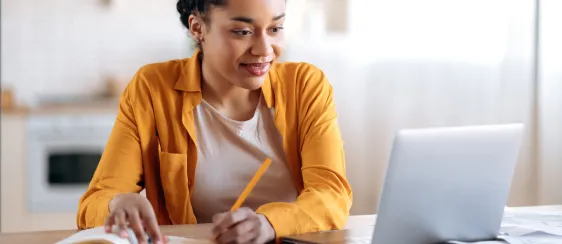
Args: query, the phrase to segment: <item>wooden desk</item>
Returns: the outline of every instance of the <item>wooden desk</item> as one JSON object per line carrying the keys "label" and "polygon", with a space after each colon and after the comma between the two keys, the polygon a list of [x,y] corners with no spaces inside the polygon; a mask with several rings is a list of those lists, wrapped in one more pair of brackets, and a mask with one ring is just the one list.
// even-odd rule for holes
{"label": "wooden desk", "polygon": [[[376,215],[360,215],[356,216],[351,216],[345,228],[346,229],[356,229],[361,228],[367,226],[374,226],[376,221]],[[545,206],[540,206],[518,207],[510,207],[508,211],[521,212],[533,212],[554,213],[558,213],[562,214],[562,205],[543,205]]]}
{"label": "wooden desk", "polygon": [[[76,232],[76,230],[69,230],[67,231],[58,231],[36,232],[22,233],[4,234],[0,234],[0,243],[19,244],[27,244],[31,243],[36,244],[52,244],[69,236]],[[164,235],[173,236],[177,236],[200,239],[205,239],[210,236],[211,226],[209,225],[178,225],[176,226],[162,226],[161,229]],[[375,215],[363,215],[359,216],[351,216],[345,228],[349,231],[343,232],[341,234],[352,236],[370,236],[373,230],[373,227],[375,223]],[[546,206],[524,207],[511,208],[511,210],[525,212],[539,212],[562,213],[562,205],[555,205],[553,206]]]}
{"label": "wooden desk", "polygon": [[[69,230],[67,231],[52,231],[38,232],[18,233],[0,234],[0,244],[53,244],[70,236],[76,232],[76,230]],[[211,225],[204,224],[202,225],[187,225],[165,226],[161,226],[162,233],[167,236],[177,236],[189,238],[206,239],[211,236]]]}

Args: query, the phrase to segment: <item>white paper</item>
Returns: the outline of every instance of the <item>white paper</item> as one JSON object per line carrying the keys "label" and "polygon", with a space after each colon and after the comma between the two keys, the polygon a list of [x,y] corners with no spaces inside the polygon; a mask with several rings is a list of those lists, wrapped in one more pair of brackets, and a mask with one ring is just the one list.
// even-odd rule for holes
{"label": "white paper", "polygon": [[[528,233],[532,233],[537,231],[541,231],[553,235],[562,236],[562,214],[534,213],[525,213],[505,212],[503,220],[502,225],[505,229],[511,229],[511,231],[516,233],[528,231]],[[518,234],[519,235],[523,235],[526,233]],[[512,234],[508,234],[511,236]]]}
{"label": "white paper", "polygon": [[510,244],[558,244],[562,243],[562,237],[553,235],[547,233],[541,232],[533,232],[535,233],[528,234],[524,236],[506,236],[500,237],[505,241]]}
{"label": "white paper", "polygon": [[449,244],[507,244],[505,243],[512,244],[562,244],[562,238],[558,236],[554,236],[550,234],[547,234],[543,232],[537,232],[532,234],[524,236],[498,236],[498,240],[492,241],[485,241],[466,243],[468,242],[461,242],[453,241],[447,243]]}
{"label": "white paper", "polygon": [[[71,236],[63,240],[56,243],[57,244],[71,244],[79,242],[94,241],[106,241],[115,244],[138,244],[136,237],[131,229],[129,229],[129,238],[120,238],[117,234],[118,230],[115,226],[112,233],[106,233],[104,227],[98,227],[96,228],[89,229],[78,232]],[[170,244],[209,244],[213,242],[206,240],[193,239],[174,236],[167,236],[168,242]]]}
{"label": "white paper", "polygon": [[505,235],[499,237],[510,244],[552,244],[556,243],[558,244],[562,243],[562,214],[558,214],[534,212],[517,212],[509,210],[505,211],[501,230]]}
{"label": "white paper", "polygon": [[[500,232],[501,233],[498,237],[499,240],[491,241],[474,242],[473,244],[503,244],[507,243],[512,244],[562,244],[562,214],[558,214],[535,212],[526,212],[512,211],[507,208],[505,210]],[[463,244],[467,242],[448,242],[452,244]]]}

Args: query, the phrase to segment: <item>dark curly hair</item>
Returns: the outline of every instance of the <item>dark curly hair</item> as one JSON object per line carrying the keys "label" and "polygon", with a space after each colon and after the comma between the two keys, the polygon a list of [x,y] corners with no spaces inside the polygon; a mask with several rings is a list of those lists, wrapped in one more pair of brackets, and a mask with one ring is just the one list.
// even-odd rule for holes
{"label": "dark curly hair", "polygon": [[225,4],[227,0],[178,0],[176,7],[180,15],[180,19],[183,25],[189,30],[189,16],[192,14],[200,14],[206,21],[205,15],[211,6],[221,6]]}

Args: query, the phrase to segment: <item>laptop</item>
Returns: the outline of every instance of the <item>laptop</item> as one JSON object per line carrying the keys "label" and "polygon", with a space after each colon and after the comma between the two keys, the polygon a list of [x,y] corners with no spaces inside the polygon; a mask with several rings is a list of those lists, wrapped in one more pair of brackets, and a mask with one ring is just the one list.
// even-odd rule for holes
{"label": "laptop", "polygon": [[416,129],[400,130],[395,137],[380,199],[376,224],[363,230],[355,229],[304,234],[282,238],[284,243],[356,243],[379,244],[415,244],[445,243],[450,241],[471,242],[493,240],[497,237],[500,227],[522,141],[524,126],[520,124]]}

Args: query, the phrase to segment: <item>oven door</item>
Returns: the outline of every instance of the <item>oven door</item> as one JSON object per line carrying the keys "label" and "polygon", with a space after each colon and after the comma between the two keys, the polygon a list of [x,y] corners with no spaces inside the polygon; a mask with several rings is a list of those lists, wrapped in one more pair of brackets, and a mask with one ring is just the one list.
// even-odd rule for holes
{"label": "oven door", "polygon": [[84,194],[100,160],[111,129],[107,128],[101,131],[79,129],[66,133],[52,131],[45,133],[45,131],[29,135],[28,170],[28,208],[31,213],[77,213],[79,198]]}

